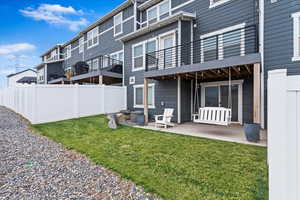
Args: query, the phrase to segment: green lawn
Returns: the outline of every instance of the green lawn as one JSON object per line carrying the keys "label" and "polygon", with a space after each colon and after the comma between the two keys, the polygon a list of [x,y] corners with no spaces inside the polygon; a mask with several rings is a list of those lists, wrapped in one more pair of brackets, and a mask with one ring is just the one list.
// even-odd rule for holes
{"label": "green lawn", "polygon": [[58,142],[64,144],[68,149],[73,149],[86,155],[96,163],[106,167],[117,172],[123,177],[127,178],[144,187],[147,192],[155,193],[164,199],[175,200],[229,200],[233,199],[240,200],[259,200],[268,199],[266,152],[266,148],[185,136],[166,133],[123,126],[121,126],[116,130],[111,130],[107,128],[107,122],[104,116],[89,117],[39,125],[34,125],[33,129],[44,135],[49,137]]}

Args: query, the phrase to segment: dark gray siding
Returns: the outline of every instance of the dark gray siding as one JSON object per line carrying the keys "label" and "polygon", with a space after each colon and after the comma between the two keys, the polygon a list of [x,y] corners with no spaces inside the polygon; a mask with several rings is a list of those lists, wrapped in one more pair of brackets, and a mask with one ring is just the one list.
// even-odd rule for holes
{"label": "dark gray siding", "polygon": [[[182,44],[187,43],[193,40],[200,40],[200,35],[235,25],[244,23],[248,26],[257,24],[256,0],[233,0],[214,8],[209,8],[209,0],[197,0],[193,2],[173,11],[173,14],[180,11],[183,11],[191,13],[196,13],[196,18],[194,21],[194,37],[191,39],[191,23],[182,21],[181,42]],[[128,105],[129,109],[133,109],[133,85],[129,85],[129,76],[135,76],[135,84],[143,84],[144,71],[136,72],[132,72],[132,50],[131,45],[147,39],[152,38],[160,34],[176,28],[178,23],[175,24],[167,27],[165,27],[146,35],[127,42],[125,44],[125,83],[128,87]],[[172,106],[175,110],[174,120],[177,121],[177,79],[169,79],[171,80],[155,81],[150,81],[155,83],[155,102],[156,110],[149,109],[150,117],[154,114],[163,114],[163,108]],[[187,80],[182,80],[181,86],[182,90],[181,97],[181,118],[183,122],[191,120],[191,82]],[[253,105],[252,98],[252,82],[245,80],[244,84],[243,103],[243,119],[248,122],[252,120],[252,109]],[[172,0],[172,9],[187,1],[185,0]],[[146,21],[146,11],[144,11],[138,14],[142,16],[142,21]],[[165,103],[165,107],[160,106],[162,102]]]}
{"label": "dark gray siding", "polygon": [[271,3],[271,0],[266,0],[265,3],[265,39],[264,51],[265,57],[265,72],[275,69],[282,68],[287,68],[289,74],[291,75],[300,74],[300,62],[292,62],[293,52],[293,19],[291,15],[296,12],[300,12],[300,1],[296,0],[289,0],[279,1],[275,3]]}
{"label": "dark gray siding", "polygon": [[[124,44],[125,59],[124,62],[125,70],[124,68],[125,74],[125,83],[128,87],[127,92],[127,97],[128,109],[133,110],[144,110],[142,109],[136,109],[133,107],[134,101],[133,96],[134,98],[133,86],[143,84],[144,80],[144,71],[140,71],[132,72],[132,45],[136,44],[151,38],[157,37],[161,34],[173,30],[177,29],[179,23],[175,23],[170,25],[152,32],[143,36],[139,37]],[[153,115],[158,114],[162,114],[165,108],[175,108],[174,114],[174,118],[173,118],[176,123],[177,119],[177,80],[173,79],[171,80],[157,81],[151,80],[150,83],[155,83],[155,109],[149,109],[150,118],[153,119]],[[135,76],[135,85],[129,85],[129,77]]]}
{"label": "dark gray siding", "polygon": [[300,11],[300,1],[296,0],[281,0],[272,4],[270,0],[265,0],[265,15],[264,46],[264,74],[265,86],[264,90],[265,94],[265,122],[267,122],[267,83],[268,71],[278,69],[286,68],[289,75],[300,75],[300,62],[293,62],[292,59],[294,53],[293,42],[293,18],[290,16],[294,13]]}
{"label": "dark gray siding", "polygon": [[[114,21],[113,16],[98,26],[99,28],[99,33],[102,33],[99,37],[99,44],[96,46],[88,49],[86,43],[85,43],[84,52],[79,54],[79,49],[78,47],[79,43],[79,39],[72,43],[72,54],[71,58],[67,59],[64,64],[66,67],[70,65],[71,66],[75,64],[79,61],[87,61],[98,56],[103,55],[109,55],[115,52],[123,50],[123,46],[122,42],[118,41],[118,38],[129,33],[133,32],[134,30],[133,6],[129,6],[123,10],[123,20],[127,20],[123,24],[123,34],[114,37],[114,28],[113,30]],[[85,41],[87,40],[87,33],[84,34]]]}

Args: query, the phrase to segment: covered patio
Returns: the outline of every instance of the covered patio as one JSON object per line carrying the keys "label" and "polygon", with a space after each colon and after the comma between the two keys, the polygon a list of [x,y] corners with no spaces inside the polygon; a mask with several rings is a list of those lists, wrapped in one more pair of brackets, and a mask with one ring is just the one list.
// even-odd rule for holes
{"label": "covered patio", "polygon": [[243,128],[243,126],[237,124],[233,124],[227,127],[225,126],[220,126],[204,124],[197,124],[190,122],[185,122],[187,123],[177,124],[173,127],[167,128],[157,128],[155,127],[155,123],[150,123],[149,122],[147,126],[136,126],[136,127],[153,130],[161,131],[169,133],[185,135],[191,136],[211,139],[225,141],[230,142],[234,142],[244,144],[267,147],[267,131],[265,130],[261,130],[260,133],[260,141],[257,143],[248,142],[246,139]]}

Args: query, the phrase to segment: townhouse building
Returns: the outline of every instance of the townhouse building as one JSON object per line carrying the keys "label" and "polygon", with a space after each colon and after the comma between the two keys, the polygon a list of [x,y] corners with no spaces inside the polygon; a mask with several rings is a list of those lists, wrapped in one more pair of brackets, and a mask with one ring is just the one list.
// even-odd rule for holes
{"label": "townhouse building", "polygon": [[[192,115],[198,112],[199,107],[222,107],[231,108],[232,112],[231,121],[242,124],[246,122],[255,122],[265,125],[267,109],[267,75],[269,70],[280,68],[288,68],[288,74],[299,74],[300,51],[299,47],[300,33],[299,23],[300,3],[295,0],[155,0],[128,0],[88,27],[81,31],[78,35],[62,45],[58,45],[43,54],[43,62],[38,68],[38,73],[42,77],[39,83],[43,83],[55,84],[68,83],[91,84],[117,84],[127,86],[127,104],[129,110],[140,110],[145,112],[145,116],[151,119],[157,114],[162,114],[165,108],[175,108],[174,121],[178,123],[192,121]],[[82,72],[76,70],[76,66],[86,67]],[[71,76],[65,75],[72,72]]]}

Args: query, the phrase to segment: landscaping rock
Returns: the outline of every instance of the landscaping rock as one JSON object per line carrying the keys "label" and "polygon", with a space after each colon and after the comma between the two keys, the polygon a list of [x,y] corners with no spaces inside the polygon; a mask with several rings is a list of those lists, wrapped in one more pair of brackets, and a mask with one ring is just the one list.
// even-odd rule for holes
{"label": "landscaping rock", "polygon": [[79,153],[65,149],[62,145],[56,143],[43,136],[35,134],[28,130],[27,122],[11,111],[0,106],[0,199],[23,199],[27,200],[54,199],[76,199],[123,200],[135,200],[158,199],[144,192],[142,188],[138,187],[130,181],[121,179],[118,175],[100,166],[94,164],[86,157]]}
{"label": "landscaping rock", "polygon": [[108,115],[107,116],[108,120],[109,119],[108,127],[112,129],[117,129],[117,125],[116,118],[115,114],[110,114]]}

